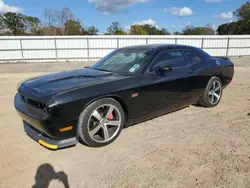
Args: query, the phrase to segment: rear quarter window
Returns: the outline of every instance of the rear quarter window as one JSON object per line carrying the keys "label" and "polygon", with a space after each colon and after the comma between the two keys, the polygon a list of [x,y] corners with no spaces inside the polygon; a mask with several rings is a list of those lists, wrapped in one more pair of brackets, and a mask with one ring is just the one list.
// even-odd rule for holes
{"label": "rear quarter window", "polygon": [[188,61],[189,61],[189,63],[193,65],[194,64],[196,64],[202,61],[204,59],[202,58],[196,53],[190,50],[183,50],[185,55],[186,56]]}

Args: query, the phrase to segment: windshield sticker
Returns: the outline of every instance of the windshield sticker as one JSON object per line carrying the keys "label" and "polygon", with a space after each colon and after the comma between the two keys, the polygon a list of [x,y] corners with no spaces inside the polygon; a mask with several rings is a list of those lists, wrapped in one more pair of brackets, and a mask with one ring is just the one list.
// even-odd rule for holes
{"label": "windshield sticker", "polygon": [[129,72],[133,72],[137,69],[133,67],[129,70]]}
{"label": "windshield sticker", "polygon": [[135,64],[133,67],[137,69],[141,66],[139,64]]}
{"label": "windshield sticker", "polygon": [[141,66],[139,64],[135,64],[129,71],[130,72],[134,72]]}

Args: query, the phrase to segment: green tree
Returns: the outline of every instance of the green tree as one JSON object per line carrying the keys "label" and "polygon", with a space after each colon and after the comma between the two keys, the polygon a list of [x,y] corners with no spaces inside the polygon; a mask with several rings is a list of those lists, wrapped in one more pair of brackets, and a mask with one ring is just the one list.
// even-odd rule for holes
{"label": "green tree", "polygon": [[148,24],[144,24],[146,25],[143,25],[143,27],[146,31],[148,34],[149,35],[157,35],[157,28],[154,26]]}
{"label": "green tree", "polygon": [[250,2],[246,2],[246,3],[242,5],[239,9],[236,10],[236,12],[234,12],[234,15],[240,20],[237,22],[238,28],[236,28],[234,33],[237,34],[250,34]]}
{"label": "green tree", "polygon": [[148,34],[145,29],[144,29],[142,25],[132,25],[130,29],[130,30],[129,34],[132,35],[147,35]]}
{"label": "green tree", "polygon": [[227,23],[223,24],[218,27],[217,32],[219,35],[230,35],[234,34],[238,24],[236,23],[238,22],[234,22],[232,23]]}
{"label": "green tree", "polygon": [[215,32],[212,28],[208,27],[197,27],[191,26],[187,26],[183,29],[182,34],[185,35],[214,35],[215,33]]}
{"label": "green tree", "polygon": [[120,23],[118,22],[112,22],[112,23],[107,29],[107,31],[106,35],[127,35],[127,33],[120,27]]}
{"label": "green tree", "polygon": [[245,21],[243,20],[239,20],[239,21],[228,23],[223,24],[218,27],[217,32],[220,35],[239,35],[250,34],[250,24],[245,24]]}
{"label": "green tree", "polygon": [[185,35],[200,35],[200,33],[198,33],[194,26],[187,26],[183,29],[182,34]]}
{"label": "green tree", "polygon": [[157,35],[170,35],[169,31],[167,29],[163,28],[162,29],[158,30],[160,29],[157,30]]}
{"label": "green tree", "polygon": [[66,21],[66,22],[64,26],[65,34],[66,35],[81,35],[82,33],[83,28],[82,27],[80,22],[78,21],[73,20],[70,20]]}
{"label": "green tree", "polygon": [[162,29],[158,29],[157,27],[147,24],[143,25],[142,24],[143,29],[147,32],[148,35],[170,35],[170,34],[167,29],[163,28]]}
{"label": "green tree", "polygon": [[223,24],[218,27],[217,31],[219,35],[237,35],[250,34],[250,2],[246,2],[238,9],[234,12],[234,14],[238,19],[239,20],[235,22],[227,23]]}
{"label": "green tree", "polygon": [[174,32],[173,31],[173,35],[182,35],[182,33],[178,31]]}
{"label": "green tree", "polygon": [[245,3],[238,9],[234,12],[234,14],[237,18],[238,16],[238,19],[242,20],[245,19],[250,20],[250,2],[247,2]]}
{"label": "green tree", "polygon": [[229,32],[228,27],[228,23],[220,25],[217,29],[217,33],[220,35],[229,35],[229,34],[228,30]]}
{"label": "green tree", "polygon": [[96,27],[92,26],[88,28],[87,33],[89,35],[97,35],[99,31]]}
{"label": "green tree", "polygon": [[3,16],[0,16],[0,34],[4,34],[8,32],[10,31],[8,30],[7,27],[5,23],[5,20]]}
{"label": "green tree", "polygon": [[123,31],[124,30],[120,30],[116,32],[115,35],[127,35],[127,32]]}
{"label": "green tree", "polygon": [[38,30],[40,29],[41,23],[40,19],[35,17],[28,16],[24,16],[24,18],[26,25],[26,32],[32,34],[37,34]]}
{"label": "green tree", "polygon": [[199,27],[197,28],[201,34],[202,35],[215,35],[216,33],[214,32],[216,31],[212,29],[214,28],[208,27]]}
{"label": "green tree", "polygon": [[25,33],[26,27],[27,29],[26,22],[23,15],[19,13],[16,13],[8,12],[6,13],[0,17],[0,25],[2,32],[8,32],[13,35],[24,35]]}

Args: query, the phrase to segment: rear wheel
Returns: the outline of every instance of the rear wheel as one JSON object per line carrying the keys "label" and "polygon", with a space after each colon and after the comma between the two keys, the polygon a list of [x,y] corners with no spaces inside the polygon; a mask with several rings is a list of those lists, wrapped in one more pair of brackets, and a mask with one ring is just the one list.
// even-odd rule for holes
{"label": "rear wheel", "polygon": [[215,76],[213,77],[212,77],[208,83],[203,95],[203,96],[199,102],[202,106],[209,107],[213,107],[217,105],[220,101],[222,96],[223,87],[222,89],[222,83],[221,79]]}
{"label": "rear wheel", "polygon": [[80,116],[78,124],[78,134],[81,140],[89,146],[94,147],[99,147],[107,145],[114,141],[119,135],[122,129],[125,122],[125,117],[123,109],[119,103],[115,100],[111,98],[104,98],[94,102],[84,109]]}

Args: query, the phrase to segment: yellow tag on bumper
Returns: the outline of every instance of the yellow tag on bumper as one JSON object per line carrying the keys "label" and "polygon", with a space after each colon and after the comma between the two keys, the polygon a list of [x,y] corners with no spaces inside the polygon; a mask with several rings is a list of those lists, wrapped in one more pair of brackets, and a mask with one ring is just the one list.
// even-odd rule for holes
{"label": "yellow tag on bumper", "polygon": [[37,141],[43,146],[47,148],[56,150],[58,147],[57,145],[53,145],[45,142],[46,141],[41,140]]}

